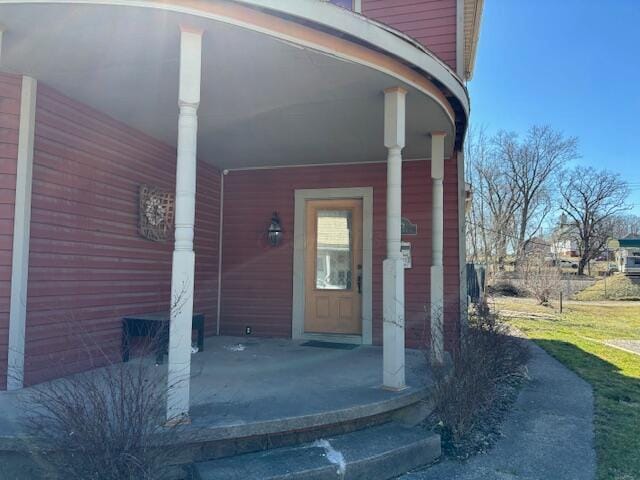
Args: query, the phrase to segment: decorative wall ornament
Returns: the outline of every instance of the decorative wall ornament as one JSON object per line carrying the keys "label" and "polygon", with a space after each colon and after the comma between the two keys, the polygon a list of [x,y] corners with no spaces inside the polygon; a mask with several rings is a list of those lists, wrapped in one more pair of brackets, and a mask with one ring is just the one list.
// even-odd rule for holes
{"label": "decorative wall ornament", "polygon": [[166,240],[172,227],[174,212],[174,198],[172,194],[157,187],[142,184],[139,188],[139,233],[142,237],[152,241],[162,242]]}

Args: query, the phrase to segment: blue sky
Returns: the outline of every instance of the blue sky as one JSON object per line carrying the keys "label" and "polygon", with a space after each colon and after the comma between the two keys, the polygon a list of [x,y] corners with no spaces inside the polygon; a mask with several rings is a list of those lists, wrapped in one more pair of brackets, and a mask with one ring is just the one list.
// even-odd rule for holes
{"label": "blue sky", "polygon": [[568,135],[578,137],[581,157],[577,162],[622,173],[633,189],[629,201],[634,205],[633,213],[640,214],[640,0],[486,0],[474,75],[468,86],[472,102],[472,125],[483,125],[491,132],[501,129],[525,132],[531,124],[548,124]]}

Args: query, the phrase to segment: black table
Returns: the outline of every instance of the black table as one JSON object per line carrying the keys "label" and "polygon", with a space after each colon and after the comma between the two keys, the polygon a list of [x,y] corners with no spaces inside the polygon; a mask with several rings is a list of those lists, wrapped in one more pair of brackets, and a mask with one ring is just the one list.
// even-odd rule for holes
{"label": "black table", "polygon": [[[122,322],[122,350],[123,362],[128,362],[130,355],[130,339],[135,336],[140,337],[150,337],[154,340],[156,355],[156,363],[162,364],[164,355],[168,351],[169,339],[169,312],[160,312],[158,313],[146,314],[123,317]],[[192,330],[197,330],[197,343],[199,352],[203,352],[204,342],[204,314],[200,313],[194,313],[192,319]]]}

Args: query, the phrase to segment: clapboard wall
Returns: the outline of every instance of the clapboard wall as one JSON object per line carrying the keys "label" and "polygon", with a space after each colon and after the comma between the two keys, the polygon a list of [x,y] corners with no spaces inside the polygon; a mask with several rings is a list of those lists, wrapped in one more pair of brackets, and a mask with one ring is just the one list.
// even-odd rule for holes
{"label": "clapboard wall", "polygon": [[[287,168],[232,171],[225,177],[224,197],[221,318],[221,334],[243,335],[246,326],[252,326],[253,336],[291,337],[292,324],[292,287],[293,277],[294,195],[295,189],[314,189],[360,187],[373,187],[373,339],[376,344],[382,343],[382,262],[386,255],[386,163],[373,163],[356,165]],[[430,166],[428,161],[412,161],[403,163],[402,213],[418,226],[418,235],[404,236],[404,240],[412,243],[413,268],[405,270],[405,309],[407,346],[418,348],[426,346],[430,339],[429,306],[431,251],[431,213],[432,204]],[[444,246],[445,292],[445,337],[447,348],[452,349],[457,341],[459,306],[457,161],[445,160],[445,242]],[[284,231],[282,244],[273,248],[267,242],[266,231],[273,211],[279,212]]]}
{"label": "clapboard wall", "polygon": [[[176,150],[171,147],[127,126],[40,83],[37,96],[32,198],[32,213],[26,335],[26,383],[30,384],[117,360],[120,354],[121,326],[122,315],[168,310],[170,301],[172,238],[162,243],[147,241],[137,234],[139,184],[150,184],[172,191],[175,187]],[[206,314],[206,333],[214,333],[216,318],[220,174],[216,169],[200,161],[198,169],[195,246],[197,263],[195,308]]]}
{"label": "clapboard wall", "polygon": [[456,66],[456,8],[457,0],[362,0],[362,13],[367,16],[390,26],[414,38],[455,70]]}

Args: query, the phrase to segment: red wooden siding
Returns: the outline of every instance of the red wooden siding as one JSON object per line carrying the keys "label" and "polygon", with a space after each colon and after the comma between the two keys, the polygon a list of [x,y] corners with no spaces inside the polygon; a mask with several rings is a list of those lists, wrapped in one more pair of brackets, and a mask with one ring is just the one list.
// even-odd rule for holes
{"label": "red wooden siding", "polygon": [[13,233],[18,139],[21,84],[21,77],[0,73],[0,389],[6,388],[6,380],[8,340],[9,312]]}
{"label": "red wooden siding", "polygon": [[[369,186],[374,188],[373,248],[373,342],[380,344],[382,335],[382,263],[386,252],[385,239],[386,167],[384,163],[362,165],[311,167],[231,172],[225,179],[221,334],[243,335],[245,326],[252,326],[254,336],[291,337],[293,251],[294,190],[310,188],[362,187]],[[431,230],[430,217],[431,203],[430,172],[428,162],[406,162],[403,167],[403,215],[418,225],[418,235],[403,238],[412,243],[413,268],[406,271],[405,289],[406,297],[406,325],[407,345],[414,347],[424,346],[429,338],[429,323],[424,319],[429,300],[429,269],[431,262]],[[457,183],[455,161],[447,160],[445,188],[445,297],[448,305],[445,316],[448,349],[454,345],[457,331],[459,286],[458,269]],[[265,234],[273,210],[278,212],[283,223],[284,237],[282,244],[276,248],[268,246]]]}
{"label": "red wooden siding", "polygon": [[[142,183],[152,184],[173,191],[175,183],[175,149],[128,127],[39,83],[36,111],[29,280],[27,310],[26,381],[30,384],[105,363],[108,359],[119,358],[120,318],[124,315],[169,309],[172,241],[156,243],[145,240],[137,235],[138,205],[138,186]],[[214,168],[199,161],[198,173],[195,246],[196,254],[196,308],[206,314],[208,334],[214,332],[217,294],[219,192],[219,172]]]}
{"label": "red wooden siding", "polygon": [[456,0],[362,0],[362,10],[363,14],[388,25],[414,38],[454,69],[456,69]]}

